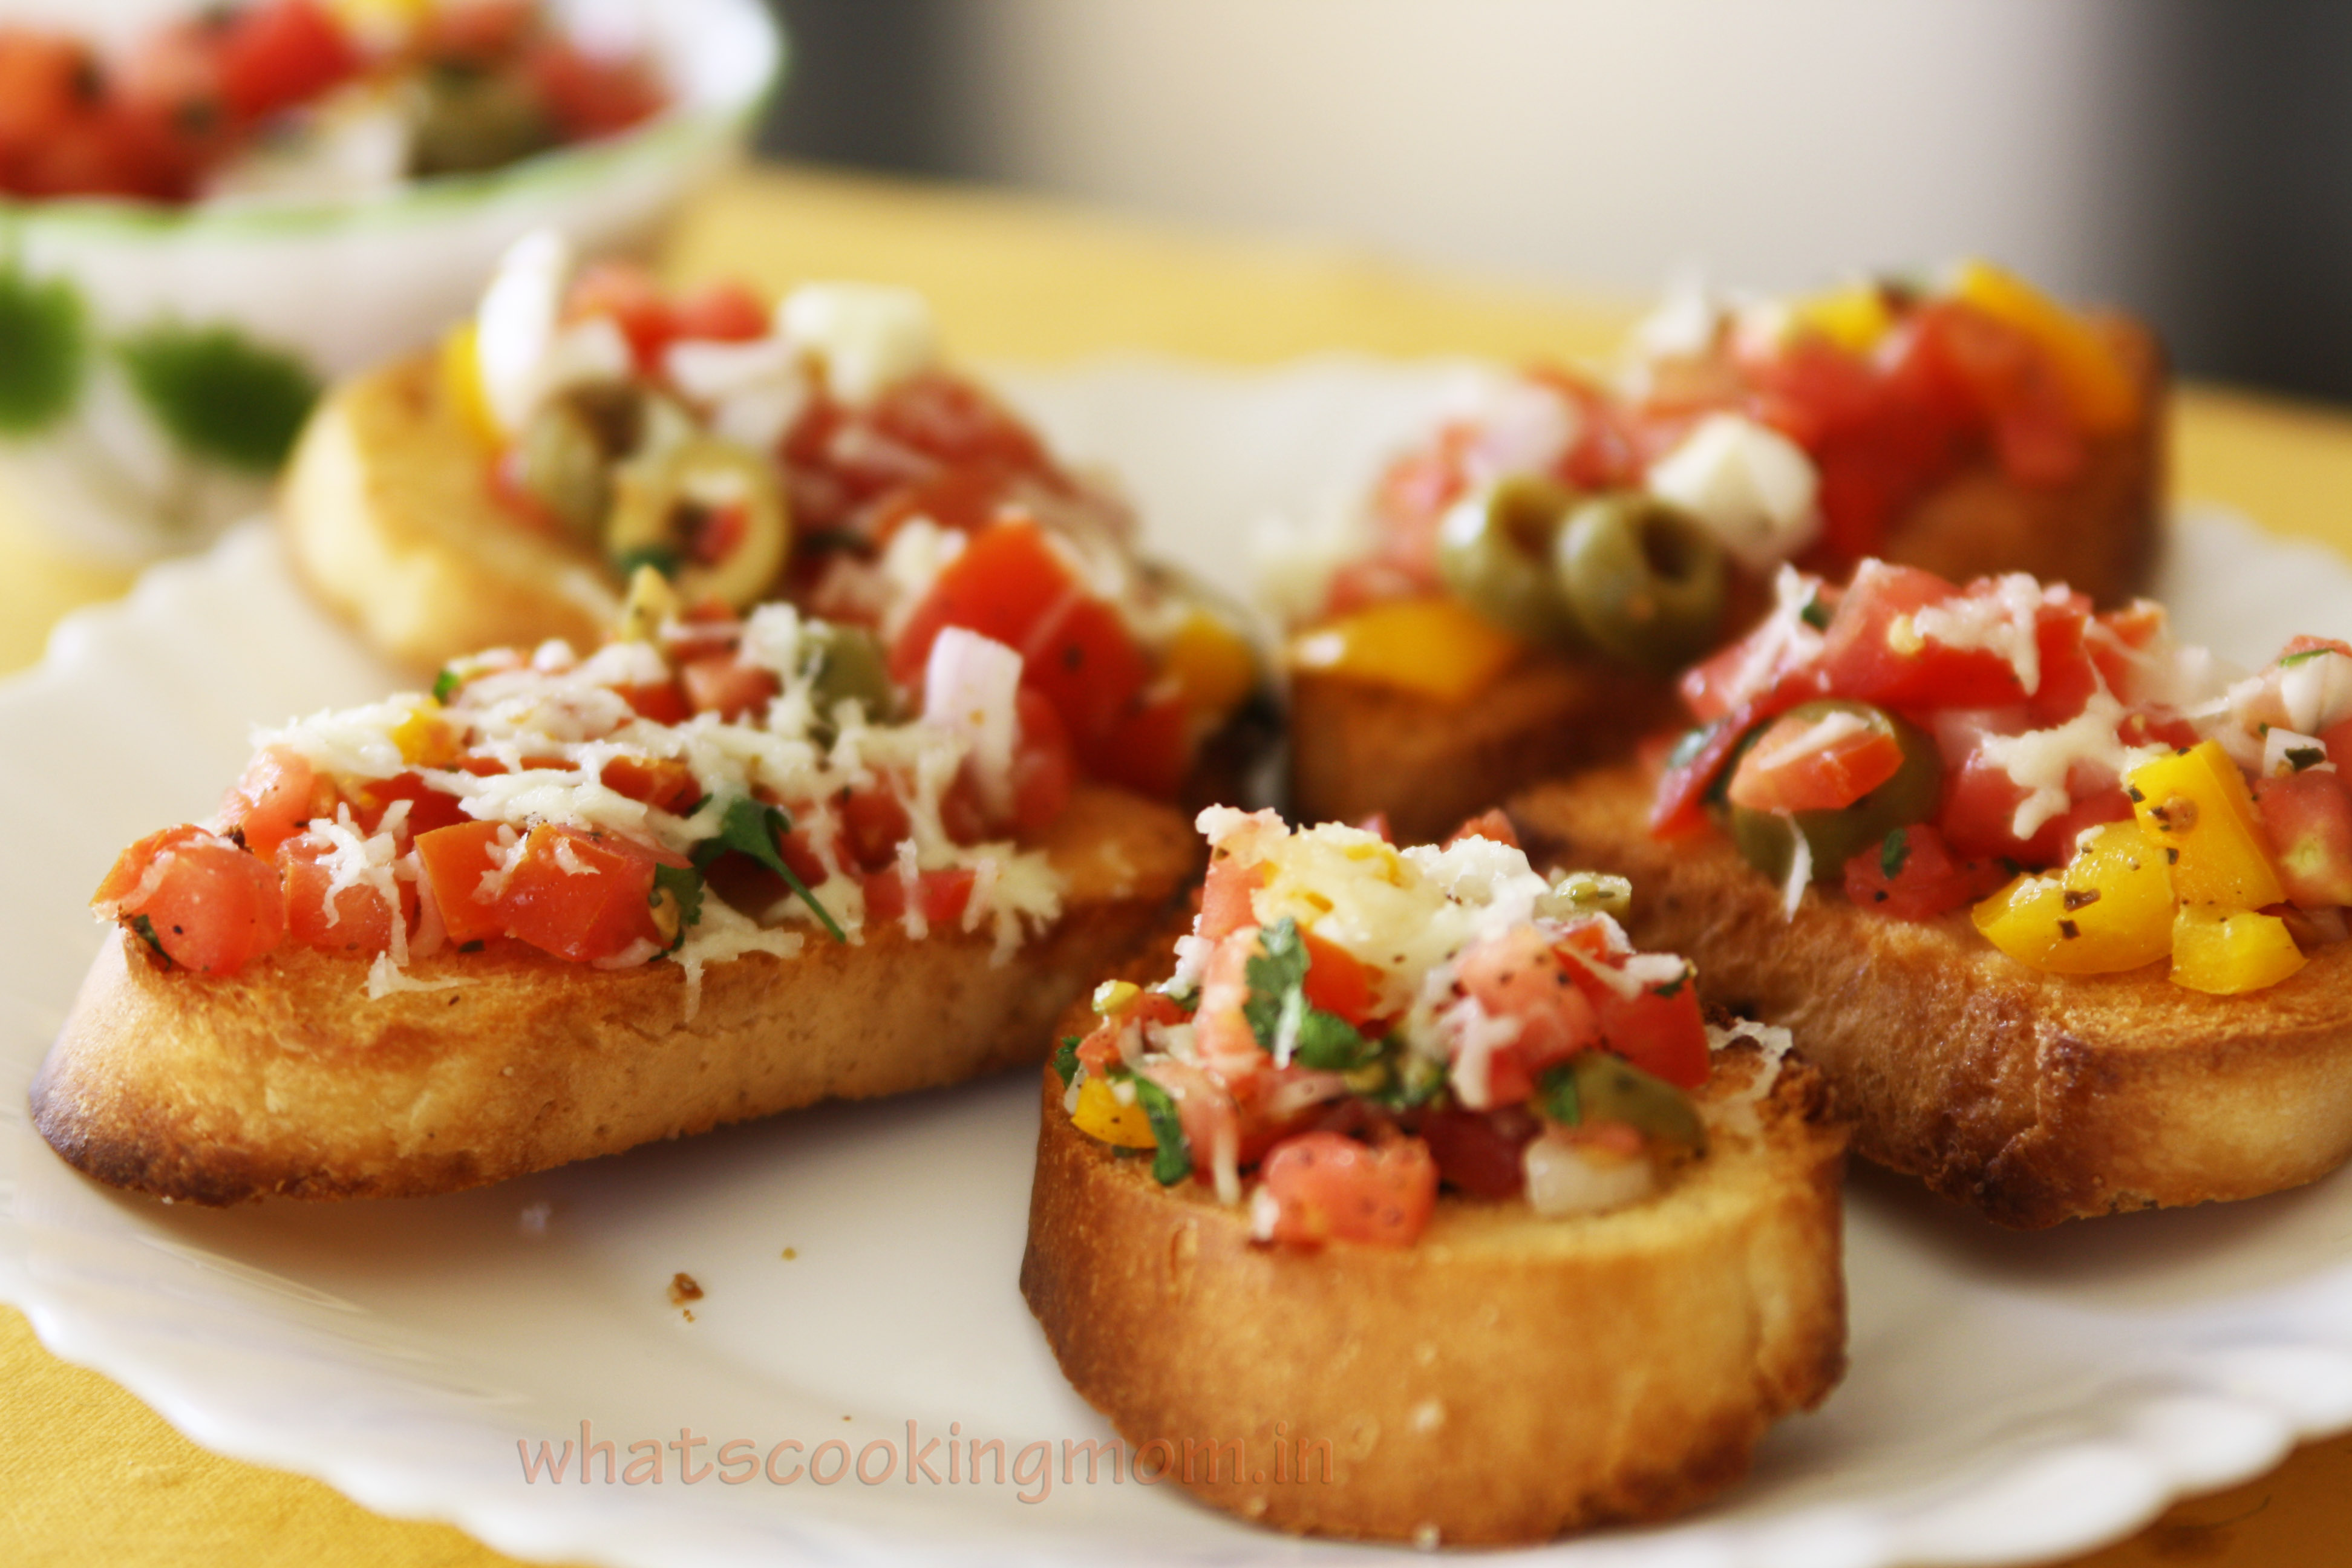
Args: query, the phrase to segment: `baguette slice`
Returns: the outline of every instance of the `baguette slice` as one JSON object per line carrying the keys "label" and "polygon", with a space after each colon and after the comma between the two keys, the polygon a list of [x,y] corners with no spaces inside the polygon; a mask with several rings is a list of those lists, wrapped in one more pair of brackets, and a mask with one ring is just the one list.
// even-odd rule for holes
{"label": "baguette slice", "polygon": [[[1577,768],[1623,758],[1639,737],[1680,712],[1669,680],[1539,650],[1475,697],[1454,703],[1331,675],[1297,671],[1292,679],[1292,797],[1302,820],[1355,822],[1383,810],[1402,842],[1432,839],[1518,791]],[[2045,581],[2064,581],[2102,605],[2118,605],[2147,586],[2157,552],[2166,472],[2166,371],[2161,348],[2147,329],[2126,317],[2102,314],[2092,320],[2140,388],[2141,419],[2093,445],[2083,472],[2063,485],[2026,485],[2009,477],[1990,456],[1960,471],[1892,521],[1880,554],[1890,562],[1927,568],[1958,583],[1989,574],[2021,571]]]}
{"label": "baguette slice", "polygon": [[1200,1183],[1160,1187],[1144,1159],[1123,1158],[1072,1126],[1058,1078],[1048,1068],[1022,1289],[1071,1383],[1154,1466],[1209,1504],[1288,1531],[1444,1544],[1526,1543],[1603,1522],[1657,1519],[1686,1508],[1744,1474],[1754,1445],[1774,1418],[1819,1404],[1843,1372],[1845,1333],[1839,1199],[1844,1135],[1827,1117],[1822,1079],[1791,1058],[1759,1103],[1740,1099],[1759,1057],[1744,1042],[1718,1054],[1717,1076],[1696,1094],[1713,1144],[1658,1196],[1612,1214],[1545,1220],[1521,1204],[1442,1197],[1426,1232],[1409,1247],[1334,1243],[1314,1252],[1252,1244],[1245,1210],[1220,1205]]}
{"label": "baguette slice", "polygon": [[1794,1030],[1856,1124],[1855,1150],[2011,1226],[2029,1229],[2110,1212],[2251,1197],[2315,1180],[2352,1156],[2352,943],[2327,946],[2289,981],[2249,996],[2212,997],[2171,984],[2162,963],[2119,974],[2060,977],[2013,963],[1978,935],[1964,910],[1922,925],[1882,917],[1816,886],[1790,921],[1782,916],[1781,890],[1753,871],[1720,835],[1661,843],[1645,830],[1651,785],[1638,769],[1625,766],[1539,787],[1509,808],[1535,855],[1630,877],[1638,891],[1627,929],[1637,942],[1692,957],[1708,1001]]}
{"label": "baguette slice", "polygon": [[1066,882],[1063,917],[997,963],[992,933],[940,928],[915,941],[898,924],[869,927],[861,944],[841,947],[815,930],[793,960],[758,952],[707,967],[694,1016],[685,1017],[685,976],[674,963],[607,970],[563,962],[514,943],[415,962],[412,978],[463,984],[365,998],[366,962],[289,944],[226,977],[163,970],[124,932],[108,942],[31,1089],[36,1126],[69,1163],[103,1182],[177,1200],[218,1205],[270,1194],[301,1197],[410,1196],[449,1192],[834,1098],[867,1098],[946,1084],[1037,1058],[1054,1016],[1149,933],[1199,868],[1199,838],[1177,812],[1120,792],[1082,787],[1043,844]]}

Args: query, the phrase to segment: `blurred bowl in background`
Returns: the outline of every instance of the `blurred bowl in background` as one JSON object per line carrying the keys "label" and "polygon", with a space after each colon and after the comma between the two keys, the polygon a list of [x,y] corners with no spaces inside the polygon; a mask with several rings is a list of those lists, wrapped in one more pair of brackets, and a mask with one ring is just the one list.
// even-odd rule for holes
{"label": "blurred bowl in background", "polygon": [[[638,127],[478,174],[443,174],[351,199],[222,198],[180,206],[103,198],[0,199],[0,504],[10,503],[70,553],[124,564],[197,547],[265,501],[278,464],[320,384],[425,343],[467,311],[502,250],[525,230],[552,225],[587,251],[643,247],[679,203],[740,153],[784,64],[784,41],[760,0],[550,0],[566,27],[643,43],[672,94],[669,106]],[[90,6],[77,31],[100,36],[122,18],[97,12],[157,8],[120,0],[114,7]]]}

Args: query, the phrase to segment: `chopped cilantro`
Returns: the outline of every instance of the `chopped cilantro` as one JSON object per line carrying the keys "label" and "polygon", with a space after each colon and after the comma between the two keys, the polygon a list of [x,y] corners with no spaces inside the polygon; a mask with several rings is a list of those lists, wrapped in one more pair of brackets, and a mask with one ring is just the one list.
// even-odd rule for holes
{"label": "chopped cilantro", "polygon": [[1260,1045],[1271,1053],[1286,1035],[1291,1044],[1291,1058],[1309,1067],[1328,1070],[1344,1070],[1364,1065],[1377,1054],[1377,1047],[1339,1016],[1313,1006],[1305,997],[1304,984],[1312,961],[1293,917],[1286,917],[1261,933],[1262,954],[1250,959],[1244,971],[1250,992],[1242,1010]]}
{"label": "chopped cilantro", "polygon": [[1061,1038],[1052,1058],[1052,1066],[1062,1082],[1066,1087],[1072,1082],[1077,1069],[1076,1049],[1081,1041],[1079,1036],[1068,1036]]}
{"label": "chopped cilantro", "polygon": [[838,942],[847,942],[840,925],[781,856],[777,840],[792,827],[787,813],[746,795],[732,800],[723,813],[719,834],[697,846],[691,856],[698,868],[705,869],[728,850],[741,852],[778,873]]}
{"label": "chopped cilantro", "polygon": [[158,423],[185,449],[241,469],[266,474],[281,465],[319,393],[319,380],[303,362],[283,350],[257,343],[230,326],[191,327],[167,321],[121,344],[119,353],[133,390]]}
{"label": "chopped cilantro", "polygon": [[61,276],[37,281],[26,277],[13,259],[0,264],[0,431],[19,435],[38,429],[69,412],[79,392],[87,353],[86,309],[73,286]]}
{"label": "chopped cilantro", "polygon": [[2288,748],[2284,754],[2286,760],[2297,773],[2310,768],[2326,760],[2326,753],[2324,748],[2315,746],[2304,746]]}
{"label": "chopped cilantro", "polygon": [[1808,626],[1817,630],[1826,630],[1832,622],[1830,614],[1817,595],[1810,597],[1799,613],[1800,618]]}
{"label": "chopped cilantro", "polygon": [[1898,877],[1907,861],[1910,852],[1906,829],[1898,827],[1889,832],[1881,845],[1879,861],[1882,875],[1890,881]]}
{"label": "chopped cilantro", "polygon": [[132,930],[168,964],[172,960],[161,942],[150,918],[144,913],[131,916],[131,923]]}
{"label": "chopped cilantro", "polygon": [[1667,1000],[1676,996],[1692,978],[1695,973],[1694,967],[1686,962],[1683,969],[1673,981],[1653,988],[1654,994]]}
{"label": "chopped cilantro", "polygon": [[2337,648],[2323,646],[2284,656],[2276,661],[2279,668],[2288,668],[2302,664],[2318,657],[2341,652]]}
{"label": "chopped cilantro", "polygon": [[1570,1063],[1559,1063],[1547,1069],[1538,1079],[1537,1100],[1539,1110],[1551,1120],[1563,1126],[1575,1126],[1581,1121],[1581,1104],[1572,1067]]}
{"label": "chopped cilantro", "polygon": [[624,581],[633,578],[640,567],[650,566],[664,578],[675,578],[680,563],[678,553],[667,546],[654,544],[634,547],[618,552],[613,558],[614,568]]}
{"label": "chopped cilantro", "polygon": [[436,675],[431,693],[436,703],[446,705],[449,700],[463,685],[463,681],[455,670],[445,668]]}
{"label": "chopped cilantro", "polygon": [[684,942],[687,929],[699,922],[704,889],[704,879],[698,869],[656,865],[653,887],[649,894],[649,903],[657,906],[666,892],[676,900],[679,915],[678,931],[669,946],[673,952]]}
{"label": "chopped cilantro", "polygon": [[1157,1148],[1151,1173],[1161,1186],[1173,1185],[1192,1173],[1192,1163],[1178,1110],[1172,1099],[1163,1088],[1148,1079],[1138,1075],[1132,1079],[1138,1102],[1144,1109]]}

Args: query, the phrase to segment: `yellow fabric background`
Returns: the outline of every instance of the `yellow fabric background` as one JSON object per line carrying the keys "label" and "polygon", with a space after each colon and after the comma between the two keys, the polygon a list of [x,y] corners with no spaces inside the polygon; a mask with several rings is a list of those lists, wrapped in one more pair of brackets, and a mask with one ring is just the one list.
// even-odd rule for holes
{"label": "yellow fabric background", "polygon": [[[1332,250],[1209,239],[1004,196],[766,169],[737,175],[695,204],[669,246],[667,270],[683,279],[737,275],[772,290],[807,277],[862,277],[910,283],[931,295],[958,356],[1050,363],[1129,348],[1255,364],[1337,349],[1397,355],[1462,353],[1505,359],[1602,352],[1628,317],[1628,308],[1501,283],[1426,276]],[[446,1525],[396,1521],[366,1511],[318,1482],[226,1459],[194,1447],[116,1384],[50,1357],[14,1310],[0,1314],[0,1563],[142,1568],[240,1568],[371,1563],[399,1568],[486,1568],[512,1562]],[[2352,550],[2352,417],[2208,388],[2188,388],[2178,400],[2176,493],[2239,506],[2271,529]],[[2220,1568],[2337,1568],[2352,1538],[2352,1435],[2304,1446],[2276,1471],[2244,1486],[2179,1505],[2134,1539],[2079,1561],[2075,1568],[2141,1568],[2192,1561]],[[126,574],[74,563],[0,501],[0,672],[29,665],[58,616],[127,587]]]}

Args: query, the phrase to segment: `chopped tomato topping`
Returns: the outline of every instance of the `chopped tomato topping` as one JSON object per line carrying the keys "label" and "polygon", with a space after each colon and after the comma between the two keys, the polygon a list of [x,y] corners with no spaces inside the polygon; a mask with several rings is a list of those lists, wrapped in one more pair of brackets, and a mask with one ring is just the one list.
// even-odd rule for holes
{"label": "chopped tomato topping", "polygon": [[639,717],[658,724],[669,725],[682,722],[694,711],[675,679],[665,682],[622,686],[614,688]]}
{"label": "chopped tomato topping", "polygon": [[147,837],[125,850],[102,881],[92,902],[119,920],[147,936],[175,964],[200,973],[228,973],[277,947],[286,933],[286,909],[278,874],[268,863],[201,828],[183,826]]}
{"label": "chopped tomato topping", "polygon": [[1344,949],[1309,931],[1303,933],[1303,942],[1308,955],[1308,967],[1301,986],[1306,999],[1310,1005],[1339,1016],[1359,1029],[1372,1019],[1376,1002],[1370,968]]}
{"label": "chopped tomato topping", "polygon": [[1525,1187],[1523,1150],[1539,1129],[1539,1123],[1526,1112],[1488,1114],[1453,1107],[1424,1113],[1417,1126],[1418,1134],[1428,1145],[1443,1183],[1475,1197],[1499,1199],[1514,1196]]}
{"label": "chopped tomato topping", "polygon": [[1852,715],[1841,712],[1812,720],[1788,714],[1770,724],[1743,754],[1731,777],[1726,795],[1733,805],[1763,811],[1786,813],[1835,809],[1851,804],[1894,776],[1904,760],[1900,743],[1892,732],[1875,725],[1855,722]]}
{"label": "chopped tomato topping", "polygon": [[665,942],[654,921],[651,900],[656,860],[652,851],[618,837],[592,835],[573,828],[541,824],[527,835],[495,907],[507,932],[552,954],[581,963],[617,957],[641,942],[658,949]]}
{"label": "chopped tomato topping", "polygon": [[687,815],[703,796],[701,789],[689,765],[679,759],[638,757],[625,754],[611,758],[600,771],[601,783],[616,793],[673,815]]}
{"label": "chopped tomato topping", "polygon": [[458,945],[504,935],[506,922],[492,900],[482,898],[485,879],[495,875],[502,863],[497,848],[501,832],[500,824],[471,820],[418,834],[415,847],[421,864],[425,885],[434,900],[449,941]]}
{"label": "chopped tomato topping", "polygon": [[1517,1037],[1494,1051],[1489,1074],[1488,1106],[1517,1103],[1532,1092],[1535,1079],[1547,1068],[1598,1043],[1602,1030],[1594,1007],[1540,930],[1522,924],[1464,950],[1458,960],[1458,984],[1491,1017],[1515,1019],[1520,1026]]}
{"label": "chopped tomato topping", "polygon": [[[326,834],[311,829],[287,840],[278,851],[277,862],[284,890],[287,933],[294,940],[319,950],[369,955],[389,949],[395,911],[378,889],[364,882],[350,884],[330,895],[334,872],[326,863],[336,853],[337,844]],[[414,889],[395,883],[396,895],[404,892],[403,920],[415,907]]]}
{"label": "chopped tomato topping", "polygon": [[1212,942],[1222,942],[1236,931],[1259,925],[1253,908],[1253,895],[1269,877],[1272,868],[1263,862],[1243,860],[1229,852],[1213,854],[1202,887],[1201,912],[1196,922],[1196,934]]}
{"label": "chopped tomato topping", "polygon": [[[663,108],[666,94],[645,64],[635,58],[608,58],[591,54],[560,39],[549,39],[533,50],[527,68],[541,99],[566,141],[584,141],[614,133],[648,119]],[[678,336],[717,335],[686,331],[680,327]],[[742,336],[756,336],[764,329],[764,320],[761,328]]]}
{"label": "chopped tomato topping", "polygon": [[1439,1170],[1427,1144],[1418,1138],[1403,1138],[1375,1147],[1335,1132],[1309,1131],[1286,1140],[1271,1149],[1261,1168],[1263,1189],[1277,1206],[1270,1240],[1309,1247],[1336,1240],[1387,1246],[1411,1245],[1424,1229],[1434,1206]]}
{"label": "chopped tomato topping", "polygon": [[1076,763],[1066,729],[1050,700],[1026,685],[1017,693],[1016,707],[1019,733],[1012,763],[1013,829],[1018,836],[1034,837],[1051,826],[1066,805],[1075,785]]}
{"label": "chopped tomato topping", "polygon": [[782,688],[772,671],[741,660],[733,653],[709,654],[684,662],[678,669],[679,682],[688,706],[694,713],[715,712],[725,721],[734,721],[758,710],[775,697]]}
{"label": "chopped tomato topping", "polygon": [[266,0],[232,14],[218,41],[221,86],[233,112],[246,121],[257,120],[314,99],[355,74],[362,64],[358,49],[338,23],[314,0]]}
{"label": "chopped tomato topping", "polygon": [[[960,921],[967,909],[977,876],[971,868],[954,868],[917,873],[914,903],[926,923],[945,924]],[[863,879],[868,921],[889,921],[903,919],[908,907],[908,886],[903,875],[894,869],[869,873]]]}
{"label": "chopped tomato topping", "polygon": [[1508,817],[1499,809],[1491,809],[1466,820],[1444,841],[1447,847],[1465,837],[1479,837],[1514,847],[1520,847],[1515,827]]}
{"label": "chopped tomato topping", "polygon": [[1848,900],[1903,921],[1927,921],[1981,900],[2007,881],[2009,874],[1998,862],[1956,858],[1942,835],[1933,825],[1920,824],[1901,829],[1897,847],[1890,851],[1884,843],[1853,855],[1843,870],[1843,887]]}
{"label": "chopped tomato topping", "polygon": [[2252,795],[2273,847],[2279,879],[2289,901],[2304,909],[2352,905],[2352,790],[2340,772],[2315,769],[2255,781]]}
{"label": "chopped tomato topping", "polygon": [[[410,806],[402,822],[403,832],[411,837],[467,820],[459,797],[431,788],[419,773],[404,773],[387,780],[373,781],[360,786],[357,798],[352,802],[355,823],[363,834],[372,835],[378,831],[393,805],[404,800]],[[314,816],[330,815],[325,810],[313,813]]]}
{"label": "chopped tomato topping", "polygon": [[1681,1089],[1694,1089],[1706,1081],[1710,1069],[1710,1056],[1696,986],[1686,979],[1667,986],[1644,987],[1629,997],[1605,988],[1594,995],[1601,1037],[1609,1049],[1644,1071]]}
{"label": "chopped tomato topping", "polygon": [[222,834],[238,834],[248,849],[266,861],[274,861],[278,847],[316,817],[333,815],[337,795],[331,782],[320,777],[306,757],[285,746],[269,746],[256,753],[237,784],[224,797],[216,817]]}

